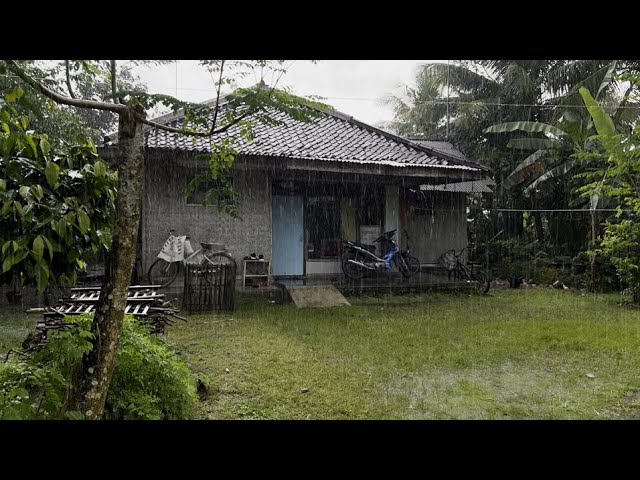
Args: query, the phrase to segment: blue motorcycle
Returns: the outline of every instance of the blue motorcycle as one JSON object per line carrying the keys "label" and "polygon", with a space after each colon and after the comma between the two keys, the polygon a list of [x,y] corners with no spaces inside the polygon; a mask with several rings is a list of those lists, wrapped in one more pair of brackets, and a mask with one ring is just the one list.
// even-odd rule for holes
{"label": "blue motorcycle", "polygon": [[367,245],[350,241],[343,241],[343,252],[341,262],[343,272],[348,277],[354,279],[360,279],[367,273],[379,271],[390,271],[392,267],[392,262],[396,264],[403,277],[407,278],[419,270],[419,266],[413,265],[418,260],[413,257],[409,257],[409,250],[401,251],[399,245],[393,238],[396,231],[395,229],[384,233],[373,242],[381,244],[381,251],[386,252],[380,257],[374,254],[375,245]]}

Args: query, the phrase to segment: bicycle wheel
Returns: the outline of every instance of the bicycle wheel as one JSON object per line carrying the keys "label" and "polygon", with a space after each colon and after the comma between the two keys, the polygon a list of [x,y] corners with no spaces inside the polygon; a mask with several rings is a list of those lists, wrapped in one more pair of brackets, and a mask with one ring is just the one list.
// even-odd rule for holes
{"label": "bicycle wheel", "polygon": [[400,255],[396,255],[395,259],[395,263],[396,263],[401,273],[404,278],[409,278],[412,274],[408,265],[406,261],[405,262],[405,258]]}
{"label": "bicycle wheel", "polygon": [[484,271],[478,271],[474,273],[475,281],[478,282],[476,289],[483,294],[485,294],[489,291],[490,287],[490,281],[488,277]]}
{"label": "bicycle wheel", "polygon": [[348,261],[350,260],[354,260],[358,261],[358,255],[350,252],[342,256],[341,266],[343,272],[348,278],[355,279],[361,279],[365,273],[365,269]]}
{"label": "bicycle wheel", "polygon": [[414,275],[418,273],[420,270],[420,263],[419,259],[413,256],[408,255],[404,257],[403,257],[408,267],[410,275]]}
{"label": "bicycle wheel", "polygon": [[177,276],[178,272],[178,262],[168,262],[160,258],[159,258],[149,267],[147,278],[150,285],[160,285],[161,287],[165,287],[171,284]]}
{"label": "bicycle wheel", "polygon": [[[204,269],[207,270],[203,277],[206,283],[211,286],[217,285],[216,276],[219,275],[221,270],[231,265],[236,265],[235,259],[228,252],[217,252],[203,256],[201,263],[202,266],[212,266],[212,269]],[[233,271],[235,272],[235,267]]]}

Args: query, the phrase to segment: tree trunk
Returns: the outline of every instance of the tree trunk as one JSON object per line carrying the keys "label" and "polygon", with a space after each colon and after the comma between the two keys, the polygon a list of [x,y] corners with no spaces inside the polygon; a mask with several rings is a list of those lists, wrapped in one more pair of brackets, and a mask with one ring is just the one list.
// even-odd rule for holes
{"label": "tree trunk", "polygon": [[[596,292],[596,256],[592,255],[590,258],[590,275],[589,292]],[[596,244],[597,230],[596,213],[592,208],[591,213],[591,250],[595,249]]]}
{"label": "tree trunk", "polygon": [[79,402],[79,408],[88,419],[101,419],[103,412],[107,394],[114,370],[122,327],[129,285],[135,258],[139,223],[140,219],[144,167],[143,150],[142,121],[135,117],[143,118],[145,114],[142,106],[136,105],[119,115],[118,142],[120,153],[120,161],[118,165],[118,175],[119,183],[116,200],[116,216],[112,239],[112,247],[108,257],[101,292],[92,326],[94,348],[85,358],[83,364],[83,378]]}
{"label": "tree trunk", "polygon": [[541,215],[541,213],[537,211],[533,211],[535,212],[532,212],[532,217],[533,217],[537,241],[541,243],[544,241],[544,232],[543,223]]}

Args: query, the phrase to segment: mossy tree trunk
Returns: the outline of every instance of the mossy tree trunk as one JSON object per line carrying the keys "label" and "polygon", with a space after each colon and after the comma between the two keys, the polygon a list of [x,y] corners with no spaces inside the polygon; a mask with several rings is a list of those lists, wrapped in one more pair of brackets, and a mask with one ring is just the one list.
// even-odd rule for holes
{"label": "mossy tree trunk", "polygon": [[116,214],[111,251],[108,256],[105,277],[91,331],[95,335],[93,351],[84,358],[82,387],[78,401],[80,411],[89,419],[101,419],[103,412],[107,394],[115,366],[131,275],[135,261],[137,237],[140,218],[144,171],[142,121],[145,116],[143,106],[135,105],[119,115],[118,142],[120,154],[118,165],[118,190],[116,200]]}

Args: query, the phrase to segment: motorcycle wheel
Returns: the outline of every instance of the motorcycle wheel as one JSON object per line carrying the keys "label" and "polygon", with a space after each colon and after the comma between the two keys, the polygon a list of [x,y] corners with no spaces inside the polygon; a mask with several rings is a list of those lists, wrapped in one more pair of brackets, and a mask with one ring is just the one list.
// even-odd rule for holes
{"label": "motorcycle wheel", "polygon": [[349,263],[349,259],[358,260],[357,255],[350,253],[343,256],[341,264],[343,273],[349,278],[354,279],[361,279],[365,273],[365,269],[357,266],[350,262]]}

